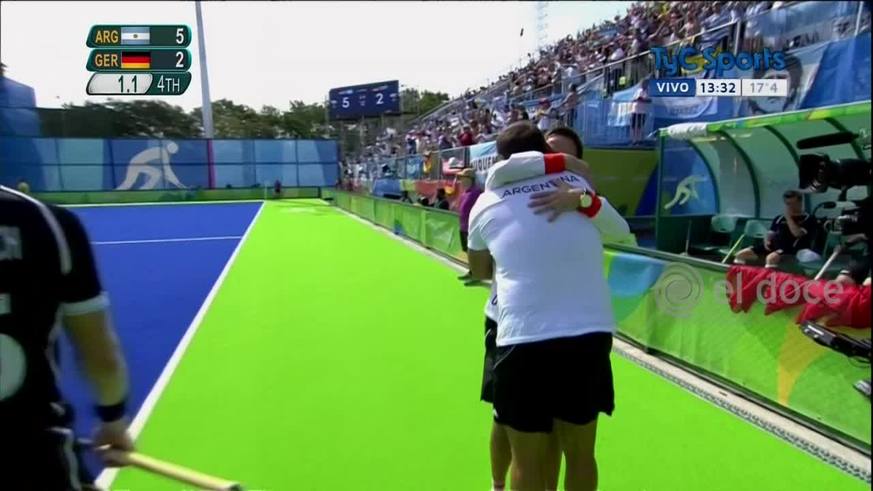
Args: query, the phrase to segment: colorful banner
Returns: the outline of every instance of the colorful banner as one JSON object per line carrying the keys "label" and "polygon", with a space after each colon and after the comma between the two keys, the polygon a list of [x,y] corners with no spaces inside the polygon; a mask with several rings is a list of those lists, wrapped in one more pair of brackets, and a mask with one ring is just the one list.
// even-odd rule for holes
{"label": "colorful banner", "polygon": [[744,50],[756,51],[766,48],[776,51],[789,51],[825,42],[849,38],[854,35],[855,26],[859,5],[866,2],[846,1],[807,1],[794,3],[790,7],[771,10],[751,18],[746,22],[743,46]]}
{"label": "colorful banner", "polygon": [[[870,403],[851,386],[855,381],[870,378],[870,365],[853,364],[845,356],[817,344],[802,334],[795,320],[801,312],[801,306],[789,306],[766,315],[766,305],[754,303],[745,314],[732,313],[727,287],[726,271],[716,268],[704,268],[677,261],[672,262],[643,255],[626,253],[607,249],[604,255],[605,271],[612,296],[612,304],[620,334],[655,351],[667,354],[690,366],[714,375],[753,397],[784,407],[823,428],[839,432],[867,445],[871,442]],[[451,215],[429,209],[387,202],[394,210],[394,231],[457,259],[465,259],[456,249],[457,221],[450,221]],[[356,197],[338,191],[335,204],[356,214],[355,207],[367,214],[374,207],[354,203],[359,200],[380,201],[369,197]],[[854,329],[841,327],[836,330],[860,339],[870,337],[870,329]]]}
{"label": "colorful banner", "polygon": [[771,69],[755,71],[749,70],[742,71],[738,70],[730,78],[779,79],[788,81],[788,97],[741,97],[739,113],[745,116],[777,113],[794,110],[803,107],[803,102],[813,85],[821,61],[828,48],[828,44],[819,44],[794,51],[785,55],[786,67],[782,70]]}
{"label": "colorful banner", "polygon": [[476,170],[476,180],[482,185],[484,185],[488,169],[499,160],[496,147],[496,142],[486,142],[469,147],[469,166]]}
{"label": "colorful banner", "polygon": [[220,140],[190,139],[132,139],[44,138],[0,136],[0,184],[14,186],[23,178],[35,192],[131,190],[180,190],[206,188],[264,188],[279,180],[285,187],[334,186],[338,181],[337,144],[330,140]]}

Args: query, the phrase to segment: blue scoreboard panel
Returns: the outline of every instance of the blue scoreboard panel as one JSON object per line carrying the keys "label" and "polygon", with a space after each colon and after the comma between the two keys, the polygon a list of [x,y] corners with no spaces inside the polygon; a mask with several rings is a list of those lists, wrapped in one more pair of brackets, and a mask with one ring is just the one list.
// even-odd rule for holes
{"label": "blue scoreboard panel", "polygon": [[330,106],[329,115],[331,120],[358,119],[365,117],[375,117],[385,114],[397,114],[401,113],[399,87],[399,81],[388,81],[333,89],[329,90],[329,100]]}

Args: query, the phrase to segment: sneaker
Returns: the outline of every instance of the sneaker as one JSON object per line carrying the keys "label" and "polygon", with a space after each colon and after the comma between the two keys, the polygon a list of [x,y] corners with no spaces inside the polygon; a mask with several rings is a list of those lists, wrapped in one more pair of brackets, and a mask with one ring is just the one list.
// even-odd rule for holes
{"label": "sneaker", "polygon": [[467,271],[464,275],[458,276],[458,279],[461,280],[470,280],[472,277],[472,275],[470,271]]}

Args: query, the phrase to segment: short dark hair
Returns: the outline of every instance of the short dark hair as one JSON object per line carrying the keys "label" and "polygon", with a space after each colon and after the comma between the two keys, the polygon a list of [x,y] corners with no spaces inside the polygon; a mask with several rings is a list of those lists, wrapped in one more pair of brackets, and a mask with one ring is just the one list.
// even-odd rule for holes
{"label": "short dark hair", "polygon": [[575,156],[579,158],[583,158],[584,147],[579,136],[572,128],[566,127],[557,127],[548,132],[545,137],[547,139],[553,135],[564,137],[570,139],[574,144],[577,150]]}
{"label": "short dark hair", "polygon": [[799,191],[795,190],[788,190],[783,193],[783,199],[785,199],[794,198],[800,200],[802,199],[802,195]]}
{"label": "short dark hair", "polygon": [[543,153],[548,153],[548,147],[545,138],[538,128],[528,121],[520,121],[512,124],[502,131],[498,137],[496,143],[498,153],[501,158],[505,159],[516,153],[531,151],[537,151]]}

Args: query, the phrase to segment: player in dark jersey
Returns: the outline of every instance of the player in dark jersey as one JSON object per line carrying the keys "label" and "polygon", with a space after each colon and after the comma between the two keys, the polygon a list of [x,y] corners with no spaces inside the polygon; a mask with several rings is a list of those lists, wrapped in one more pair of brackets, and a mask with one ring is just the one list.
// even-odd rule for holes
{"label": "player in dark jersey", "polygon": [[87,235],[75,215],[64,209],[44,204],[20,192],[0,186],[0,455],[4,464],[0,469],[0,489],[55,491],[93,489],[93,480],[80,462],[72,430],[73,413],[59,392],[56,342],[62,325],[76,353],[83,373],[93,388],[96,398],[96,411],[102,422],[94,436],[95,445],[133,450],[132,442],[128,434],[125,404],[128,387],[126,366],[108,317],[108,300],[101,287]]}

